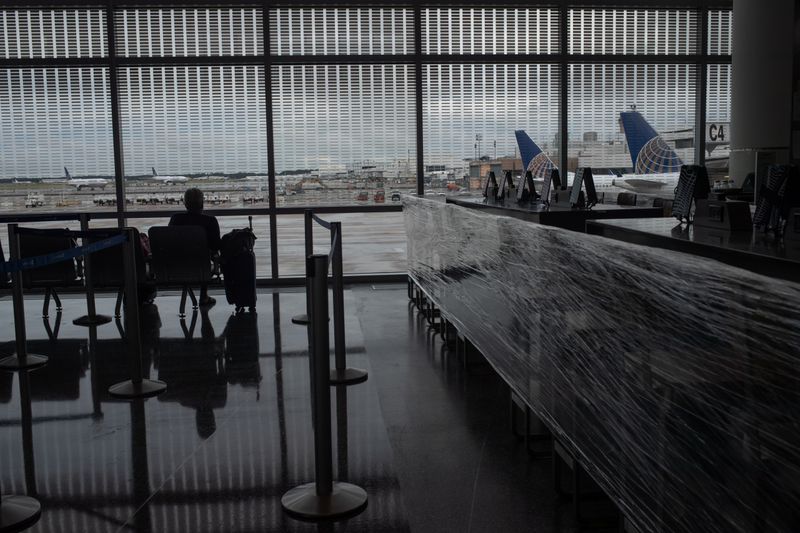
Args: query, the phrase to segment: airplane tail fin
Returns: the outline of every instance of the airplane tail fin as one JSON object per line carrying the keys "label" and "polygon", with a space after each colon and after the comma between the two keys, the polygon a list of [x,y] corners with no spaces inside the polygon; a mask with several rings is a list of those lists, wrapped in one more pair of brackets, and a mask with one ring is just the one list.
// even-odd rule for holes
{"label": "airplane tail fin", "polygon": [[527,134],[524,130],[516,130],[515,134],[521,157],[524,169],[527,170],[532,160],[543,151],[538,146]]}
{"label": "airplane tail fin", "polygon": [[516,130],[515,133],[523,165],[523,172],[531,171],[533,178],[537,180],[544,180],[545,173],[549,170],[556,168],[553,162],[527,134],[524,130]]}
{"label": "airplane tail fin", "polygon": [[679,171],[682,164],[680,157],[674,151],[653,128],[639,112],[634,111],[620,113],[620,120],[630,152],[633,169],[636,174],[675,172]]}
{"label": "airplane tail fin", "polygon": [[158,174],[155,168],[153,167],[151,167],[153,177],[154,176],[158,176]]}
{"label": "airplane tail fin", "polygon": [[72,178],[67,168],[68,167],[64,167],[64,169],[65,175],[67,180],[71,180]]}

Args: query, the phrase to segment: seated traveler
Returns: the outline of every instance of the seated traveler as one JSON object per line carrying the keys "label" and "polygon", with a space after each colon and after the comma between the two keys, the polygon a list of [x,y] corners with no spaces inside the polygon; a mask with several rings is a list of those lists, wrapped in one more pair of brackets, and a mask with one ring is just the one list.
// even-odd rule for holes
{"label": "seated traveler", "polygon": [[[220,246],[220,231],[217,219],[213,216],[202,214],[204,199],[202,191],[196,188],[191,188],[186,191],[184,197],[185,213],[177,213],[172,216],[169,223],[170,226],[200,226],[205,229],[208,246],[213,257],[219,252]],[[211,306],[215,304],[215,299],[207,295],[207,285],[202,284],[199,305],[202,306]]]}

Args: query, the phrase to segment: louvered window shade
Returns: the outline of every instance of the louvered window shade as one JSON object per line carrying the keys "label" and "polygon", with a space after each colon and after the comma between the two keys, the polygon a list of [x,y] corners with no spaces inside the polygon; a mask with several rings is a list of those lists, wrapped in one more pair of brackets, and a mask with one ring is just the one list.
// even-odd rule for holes
{"label": "louvered window shade", "polygon": [[[495,143],[497,157],[515,154],[516,142],[514,131],[523,128],[545,150],[552,154],[558,127],[559,74],[557,65],[544,64],[465,65],[438,64],[423,66],[423,112],[426,165],[464,167],[477,155],[495,157]],[[478,149],[476,137],[481,137],[480,153],[476,154]]]}
{"label": "louvered window shade", "polygon": [[731,64],[715,64],[707,66],[707,117],[708,121],[722,122],[730,122],[730,98],[732,89],[731,80]]}
{"label": "louvered window shade", "polygon": [[387,8],[275,8],[269,13],[270,35],[270,54],[280,56],[329,55],[366,55],[411,54],[414,50],[413,18],[411,9]]}
{"label": "louvered window shade", "polygon": [[697,40],[697,12],[688,10],[620,9],[590,9],[571,9],[568,16],[569,54],[649,55],[685,55],[698,53]]}
{"label": "louvered window shade", "polygon": [[206,56],[250,56],[263,54],[263,34],[262,11],[257,8],[206,8],[119,9],[115,14],[115,30],[118,55],[126,57],[183,57]]}
{"label": "louvered window shade", "polygon": [[0,143],[3,147],[3,155],[0,159],[0,176],[20,179],[63,178],[65,165],[76,176],[108,176],[113,174],[113,148],[109,91],[106,68],[23,68],[0,70]]}
{"label": "louvered window shade", "polygon": [[558,23],[558,13],[556,9],[542,8],[538,9],[484,8],[437,8],[422,10],[422,54],[554,54],[559,52]]}
{"label": "louvered window shade", "polygon": [[337,65],[275,66],[272,72],[276,169],[277,173],[311,169],[323,179],[354,170],[361,172],[362,167],[375,168],[375,172],[382,170],[389,174],[408,176],[413,171],[415,162],[415,118],[414,67],[410,65]]}
{"label": "louvered window shade", "polygon": [[707,51],[709,55],[731,55],[732,24],[733,14],[732,10],[710,10],[708,13],[708,49]]}
{"label": "louvered window shade", "polygon": [[267,169],[264,75],[263,66],[171,66],[124,68],[119,71],[120,105],[126,175],[150,175],[152,166],[161,174],[200,175],[219,173],[265,173]]}
{"label": "louvered window shade", "polygon": [[[695,125],[696,67],[691,64],[641,64],[637,65],[601,64],[574,64],[569,66],[569,129],[570,141],[580,141],[588,136],[601,141],[625,141],[619,122],[621,112],[630,110],[634,106],[658,133],[693,130]],[[686,163],[694,159],[692,147],[686,147],[677,153]],[[622,157],[622,162],[630,166],[630,160]],[[690,133],[682,137],[691,139],[694,134]]]}
{"label": "louvered window shade", "polygon": [[77,58],[102,57],[107,55],[107,48],[105,12],[99,9],[1,9],[0,16],[0,57],[11,58]]}

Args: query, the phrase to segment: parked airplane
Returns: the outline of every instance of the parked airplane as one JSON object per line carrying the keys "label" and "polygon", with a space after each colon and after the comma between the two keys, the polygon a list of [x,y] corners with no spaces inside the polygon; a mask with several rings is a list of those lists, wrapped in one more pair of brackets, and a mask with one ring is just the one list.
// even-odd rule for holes
{"label": "parked airplane", "polygon": [[67,168],[64,166],[64,170],[67,182],[66,183],[75,187],[78,192],[83,188],[93,189],[104,189],[108,184],[108,180],[101,178],[72,178]]}
{"label": "parked airplane", "polygon": [[190,178],[183,176],[160,176],[154,167],[152,167],[152,179],[166,184],[170,184],[183,183],[188,182]]}
{"label": "parked airplane", "polygon": [[623,188],[637,193],[648,194],[672,194],[677,185],[680,168],[683,163],[676,153],[652,127],[638,111],[620,112],[620,120],[626,139],[631,157],[634,174],[624,174],[616,181],[616,185]]}

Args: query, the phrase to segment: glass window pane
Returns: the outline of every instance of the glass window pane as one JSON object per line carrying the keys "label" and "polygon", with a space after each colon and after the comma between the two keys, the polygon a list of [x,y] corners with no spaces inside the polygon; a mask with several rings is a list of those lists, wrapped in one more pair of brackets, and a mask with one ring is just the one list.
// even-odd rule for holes
{"label": "glass window pane", "polygon": [[514,130],[524,130],[557,166],[557,142],[559,102],[559,71],[557,65],[531,65],[517,64],[495,65],[423,65],[423,110],[425,146],[426,188],[443,191],[458,192],[480,189],[480,182],[491,166],[499,179],[501,170],[513,170],[515,177],[522,171]]}
{"label": "glass window pane", "polygon": [[731,45],[733,10],[709,10],[708,15],[708,55],[731,55]]}
{"label": "glass window pane", "polygon": [[0,10],[0,57],[9,58],[71,58],[102,57],[107,55],[106,27],[105,12],[100,9],[4,9]]}
{"label": "glass window pane", "polygon": [[427,54],[554,54],[559,52],[558,10],[550,8],[526,9],[500,8],[432,8],[422,10],[422,53]]}
{"label": "glass window pane", "polygon": [[175,208],[174,204],[187,187],[194,186],[206,190],[206,207],[241,207],[245,205],[267,206],[267,161],[264,74],[263,66],[172,66],[168,67],[136,67],[120,69],[119,78],[122,131],[128,201],[133,201],[135,206]]}
{"label": "glass window pane", "polygon": [[272,72],[275,139],[276,189],[279,202],[301,202],[307,205],[388,202],[391,190],[399,188],[411,189],[415,187],[415,122],[414,67],[409,65],[316,65],[296,66],[286,65],[274,67]]}
{"label": "glass window pane", "polygon": [[[324,213],[318,215],[326,221],[342,221],[343,246],[342,253],[344,274],[394,273],[407,271],[406,256],[406,238],[402,212],[381,212],[377,213],[346,213],[342,214]],[[305,276],[304,250],[304,215],[282,215],[277,217],[279,265],[281,276]],[[315,222],[313,227],[314,245],[314,253],[327,254],[330,249],[330,232]]]}
{"label": "glass window pane", "polygon": [[718,65],[708,65],[707,85],[706,136],[706,164],[711,179],[722,179],[728,175],[730,151],[730,132],[731,78],[731,64],[720,64]]}
{"label": "glass window pane", "polygon": [[[579,167],[592,167],[595,176],[623,178],[627,175],[673,172],[680,163],[694,163],[695,98],[696,94],[696,66],[688,64],[615,65],[609,64],[574,64],[569,66],[569,170],[573,171]],[[647,187],[648,183],[640,182],[641,187],[630,189],[641,195],[671,196],[674,192],[666,187]],[[612,202],[616,200],[616,194],[628,188],[618,186],[626,182],[618,179],[615,186],[608,178],[605,189],[598,186],[598,192],[609,193]],[[621,112],[637,111],[638,115],[634,123],[622,123]],[[655,148],[658,157],[650,157]],[[662,141],[653,140],[657,134]]]}
{"label": "glass window pane", "polygon": [[[104,194],[113,195],[113,150],[109,91],[106,68],[25,68],[20,69],[0,69],[0,143],[4,156],[0,158],[0,211],[21,211],[38,209],[48,211],[98,208],[96,200]],[[72,180],[66,180],[65,167],[69,170]]]}
{"label": "glass window pane", "polygon": [[569,54],[619,54],[624,55],[697,54],[697,12],[692,10],[616,9],[571,9],[568,16]]}
{"label": "glass window pane", "polygon": [[263,31],[262,10],[258,8],[190,8],[186,9],[134,8],[115,11],[115,26],[117,55],[128,57],[149,57],[240,56],[263,55]]}
{"label": "glass window pane", "polygon": [[270,53],[279,56],[306,55],[364,55],[409,54],[414,52],[413,35],[413,18],[411,9],[380,8],[277,8],[270,10]]}

